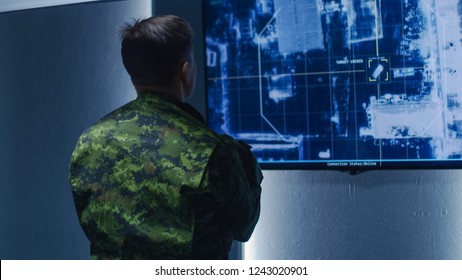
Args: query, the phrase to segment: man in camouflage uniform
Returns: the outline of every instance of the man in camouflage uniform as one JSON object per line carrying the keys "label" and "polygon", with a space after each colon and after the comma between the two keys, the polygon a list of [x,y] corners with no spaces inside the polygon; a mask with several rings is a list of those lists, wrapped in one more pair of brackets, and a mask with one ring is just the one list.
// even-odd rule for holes
{"label": "man in camouflage uniform", "polygon": [[137,98],[107,115],[82,134],[73,153],[70,168],[70,178],[75,205],[83,229],[91,243],[92,258],[102,259],[226,259],[231,240],[247,241],[250,237],[260,214],[261,171],[248,146],[225,135],[219,135],[207,128],[198,112],[183,101],[193,93],[196,71],[192,50],[192,31],[190,25],[182,19],[174,16],[158,16],[139,21],[125,27],[121,32],[123,61],[138,93]]}

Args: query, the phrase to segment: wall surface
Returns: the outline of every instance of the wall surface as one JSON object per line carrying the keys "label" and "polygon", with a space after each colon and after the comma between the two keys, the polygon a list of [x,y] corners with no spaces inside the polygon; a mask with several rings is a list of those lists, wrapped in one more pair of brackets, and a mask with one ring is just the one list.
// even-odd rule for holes
{"label": "wall surface", "polygon": [[[262,209],[260,220],[250,241],[244,244],[244,258],[249,259],[462,259],[462,171],[446,170],[414,171],[372,171],[353,176],[335,171],[264,171],[265,178],[262,185]],[[201,0],[157,0],[155,5],[157,13],[174,13],[187,19],[194,27],[197,35],[196,42],[196,57],[198,62],[203,61],[203,37]],[[205,82],[203,65],[199,65],[198,89],[195,98],[190,102],[205,114]]]}
{"label": "wall surface", "polygon": [[371,171],[353,176],[334,171],[266,171],[263,186],[261,218],[251,239],[245,246],[245,259],[462,259],[462,172],[445,170],[415,171]]}
{"label": "wall surface", "polygon": [[135,92],[121,62],[118,31],[124,22],[136,17],[146,17],[151,15],[151,0],[131,0],[127,1],[72,5],[5,13],[0,13],[0,150],[0,259],[77,259],[89,257],[89,244],[79,225],[73,204],[67,172],[70,156],[80,133],[91,124],[107,113],[131,99],[135,98]]}

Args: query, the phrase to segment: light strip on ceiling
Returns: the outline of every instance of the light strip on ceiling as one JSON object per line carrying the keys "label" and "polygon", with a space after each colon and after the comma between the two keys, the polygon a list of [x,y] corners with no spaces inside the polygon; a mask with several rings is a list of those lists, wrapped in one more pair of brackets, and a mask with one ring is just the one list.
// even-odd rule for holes
{"label": "light strip on ceiling", "polygon": [[0,0],[0,12],[9,12],[13,11],[31,9],[49,7],[54,6],[63,5],[92,2],[97,2],[120,1],[127,1],[125,0]]}

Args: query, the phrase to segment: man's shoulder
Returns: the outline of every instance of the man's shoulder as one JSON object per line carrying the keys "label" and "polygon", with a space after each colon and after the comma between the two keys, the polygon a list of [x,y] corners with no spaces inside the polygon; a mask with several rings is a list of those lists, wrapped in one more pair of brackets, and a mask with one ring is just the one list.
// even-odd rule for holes
{"label": "man's shoulder", "polygon": [[131,118],[134,119],[136,118],[135,112],[132,105],[133,101],[126,104],[115,109],[105,115],[89,126],[81,135],[91,134],[96,136],[103,135],[108,132],[108,130],[114,129],[117,127],[117,123],[124,119],[127,120]]}
{"label": "man's shoulder", "polygon": [[261,170],[257,161],[251,150],[251,146],[242,141],[237,140],[225,134],[219,135],[220,141],[216,147],[209,161],[209,169],[213,172],[221,174],[220,176],[227,174],[245,174],[254,181],[261,182],[262,176]]}
{"label": "man's shoulder", "polygon": [[217,139],[220,141],[218,147],[217,145],[216,154],[219,155],[224,155],[228,154],[228,155],[232,154],[240,156],[249,156],[253,157],[253,155],[251,151],[251,146],[244,142],[236,139],[226,134],[219,134],[221,135],[216,134]]}

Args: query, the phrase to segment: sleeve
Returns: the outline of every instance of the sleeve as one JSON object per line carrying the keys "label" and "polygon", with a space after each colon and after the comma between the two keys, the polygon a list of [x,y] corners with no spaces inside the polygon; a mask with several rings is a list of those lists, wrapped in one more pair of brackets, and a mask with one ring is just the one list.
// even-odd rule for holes
{"label": "sleeve", "polygon": [[90,146],[89,143],[83,141],[83,137],[81,136],[72,155],[69,167],[69,179],[74,203],[78,218],[81,226],[88,239],[92,242],[94,234],[89,226],[88,228],[89,220],[88,210],[90,202],[95,190],[99,189],[99,186],[95,183],[90,183],[87,176],[88,172],[85,167],[86,163],[86,155],[90,153],[85,149]]}
{"label": "sleeve", "polygon": [[206,173],[208,180],[210,192],[218,203],[224,228],[232,231],[235,240],[244,242],[248,240],[253,232],[259,218],[260,212],[260,207],[261,183],[263,176],[260,168],[248,145],[242,142],[236,141],[229,136],[225,136],[223,141],[216,147],[209,161]]}

